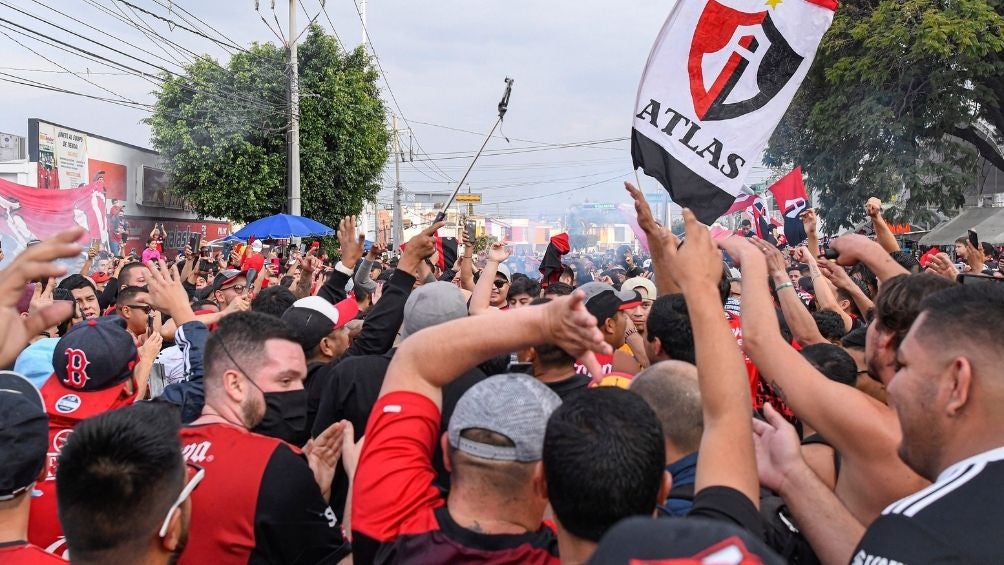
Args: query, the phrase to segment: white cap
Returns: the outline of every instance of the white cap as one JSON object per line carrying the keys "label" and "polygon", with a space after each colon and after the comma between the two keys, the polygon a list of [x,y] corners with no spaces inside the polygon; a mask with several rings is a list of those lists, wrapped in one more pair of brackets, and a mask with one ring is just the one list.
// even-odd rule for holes
{"label": "white cap", "polygon": [[256,252],[258,252],[262,251],[263,247],[261,240],[255,240],[251,245],[251,249]]}

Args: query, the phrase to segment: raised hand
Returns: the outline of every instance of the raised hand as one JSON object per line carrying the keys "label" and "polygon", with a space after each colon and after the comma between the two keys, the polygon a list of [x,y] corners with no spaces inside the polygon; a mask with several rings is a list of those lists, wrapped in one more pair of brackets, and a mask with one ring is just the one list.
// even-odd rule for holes
{"label": "raised hand", "polygon": [[649,242],[649,246],[654,256],[656,247],[662,249],[670,244],[675,248],[678,243],[677,239],[667,227],[659,225],[655,218],[650,206],[641,191],[630,182],[625,182],[625,188],[633,199],[639,226],[644,232]]}
{"label": "raised hand", "polygon": [[927,272],[941,276],[950,280],[955,281],[957,276],[959,275],[959,271],[949,256],[945,253],[939,253],[932,258],[928,264]]}
{"label": "raised hand", "polygon": [[876,197],[870,197],[865,205],[865,210],[867,215],[871,218],[875,218],[881,215],[882,210],[881,205],[881,200]]}
{"label": "raised hand", "polygon": [[337,464],[342,453],[343,437],[347,422],[343,420],[331,425],[317,437],[310,440],[303,448],[303,452],[307,459],[310,468],[325,500],[329,502],[331,484]]}
{"label": "raised hand", "polygon": [[498,263],[502,263],[511,256],[511,248],[503,241],[492,242],[488,252],[488,260]]}
{"label": "raised hand", "polygon": [[803,226],[807,234],[811,234],[816,233],[817,229],[818,221],[816,213],[814,209],[808,207],[800,216]]}
{"label": "raised hand", "polygon": [[754,444],[759,478],[762,485],[776,492],[780,492],[789,474],[806,465],[801,454],[801,443],[794,427],[786,421],[769,403],[765,403],[764,410],[765,422],[757,419],[753,419]]}
{"label": "raised hand", "polygon": [[168,267],[162,258],[155,261],[148,261],[147,265],[151,275],[147,278],[148,296],[146,303],[156,309],[171,316],[178,327],[195,317],[189,302],[188,293],[184,288],[176,266]]}
{"label": "raised hand", "polygon": [[355,216],[344,216],[339,223],[338,238],[340,243],[341,263],[349,268],[353,268],[356,264],[363,254],[363,246],[365,239],[365,235],[357,233],[357,220]]}
{"label": "raised hand", "polygon": [[419,265],[423,263],[425,259],[431,257],[436,250],[436,232],[444,226],[446,222],[438,222],[430,226],[418,234],[412,237],[407,243],[403,254],[399,263],[398,268],[402,269],[406,272],[414,274],[418,271]]}
{"label": "raised hand", "polygon": [[73,305],[67,301],[58,301],[44,306],[23,319],[16,308],[27,284],[33,281],[66,275],[66,268],[58,265],[54,261],[61,258],[71,258],[79,256],[83,248],[77,242],[84,234],[84,229],[77,227],[57,233],[52,237],[27,249],[12,260],[11,264],[0,272],[0,366],[10,366],[30,340],[45,330],[57,325],[71,316]]}
{"label": "raised hand", "polygon": [[698,221],[693,212],[686,208],[682,210],[685,226],[685,243],[677,249],[673,244],[663,250],[666,263],[674,279],[684,292],[703,287],[716,288],[722,276],[724,266],[721,254],[715,244],[707,227]]}
{"label": "raised hand", "polygon": [[602,334],[596,324],[596,319],[586,309],[584,304],[585,294],[581,291],[576,291],[571,296],[555,299],[545,305],[546,325],[552,343],[556,345],[574,357],[579,358],[588,352],[608,354],[613,353],[611,347],[604,339]]}

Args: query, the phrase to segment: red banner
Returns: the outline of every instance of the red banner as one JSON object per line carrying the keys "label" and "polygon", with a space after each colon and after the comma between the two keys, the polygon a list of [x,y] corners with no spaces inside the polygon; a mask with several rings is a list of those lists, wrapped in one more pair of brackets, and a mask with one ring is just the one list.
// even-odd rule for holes
{"label": "red banner", "polygon": [[0,179],[0,236],[3,242],[3,248],[9,257],[23,250],[31,239],[45,239],[55,233],[77,225],[84,227],[88,232],[81,240],[81,244],[88,245],[90,240],[98,239],[106,244],[108,239],[105,208],[105,199],[102,180],[77,188],[61,190],[49,190],[25,186]]}

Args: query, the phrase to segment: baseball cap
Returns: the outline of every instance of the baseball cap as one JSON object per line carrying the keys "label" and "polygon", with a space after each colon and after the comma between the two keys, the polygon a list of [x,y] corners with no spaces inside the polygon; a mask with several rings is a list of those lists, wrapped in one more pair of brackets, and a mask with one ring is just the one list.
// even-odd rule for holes
{"label": "baseball cap", "polygon": [[90,277],[93,282],[98,284],[107,282],[111,276],[104,272],[95,272]]}
{"label": "baseball cap", "polygon": [[721,521],[701,518],[673,519],[654,519],[646,517],[632,517],[621,521],[605,533],[588,563],[610,565],[656,562],[762,564],[766,565],[783,564],[784,560],[753,534],[735,525]]}
{"label": "baseball cap", "polygon": [[45,464],[48,444],[48,420],[40,393],[26,378],[12,371],[0,371],[0,451],[3,455],[0,459],[0,501],[9,500],[28,490],[38,477]]}
{"label": "baseball cap", "polygon": [[497,269],[496,276],[502,276],[508,281],[512,281],[511,271],[509,267],[505,264],[499,264]]}
{"label": "baseball cap", "polygon": [[132,377],[133,369],[139,358],[137,349],[132,336],[125,328],[125,320],[117,317],[83,321],[74,326],[57,342],[52,357],[53,373],[43,386],[41,391],[49,414],[67,416],[76,419],[83,419],[106,411],[116,404],[124,390],[125,383]]}
{"label": "baseball cap", "polygon": [[333,305],[325,299],[319,296],[309,296],[295,301],[292,306],[283,313],[282,319],[295,334],[298,342],[306,352],[317,346],[323,338],[328,336],[335,330],[342,327],[356,316],[359,310],[357,301],[351,296]]}
{"label": "baseball cap", "polygon": [[[511,373],[491,377],[474,385],[463,394],[456,405],[448,426],[448,440],[452,447],[469,455],[483,459],[507,461],[530,462],[541,460],[546,423],[551,414],[561,403],[560,397],[530,375]],[[480,429],[500,434],[513,442],[513,447],[490,445],[460,436],[467,429]]]}
{"label": "baseball cap", "polygon": [[634,290],[624,290],[618,291],[609,284],[593,281],[579,287],[585,294],[585,307],[597,320],[598,325],[601,325],[618,311],[631,309],[640,304],[642,300],[638,292]]}
{"label": "baseball cap", "polygon": [[643,277],[635,277],[625,280],[621,285],[621,291],[637,291],[643,301],[654,301],[657,296],[656,287],[652,281]]}
{"label": "baseball cap", "polygon": [[463,295],[457,287],[450,283],[441,281],[425,284],[412,291],[404,307],[402,331],[401,332],[402,339],[423,329],[457,319],[466,317],[468,313],[466,302]]}
{"label": "baseball cap", "polygon": [[261,240],[255,240],[251,245],[251,249],[256,252],[258,252],[262,251],[263,247]]}
{"label": "baseball cap", "polygon": [[246,277],[249,272],[248,270],[228,269],[218,273],[214,279],[212,288],[213,292],[220,290],[233,285],[239,277],[244,276]]}

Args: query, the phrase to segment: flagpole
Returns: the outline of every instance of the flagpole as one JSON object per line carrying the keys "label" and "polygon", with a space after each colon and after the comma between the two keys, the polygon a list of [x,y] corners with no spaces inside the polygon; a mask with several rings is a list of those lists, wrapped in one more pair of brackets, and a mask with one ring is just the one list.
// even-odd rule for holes
{"label": "flagpole", "polygon": [[436,216],[434,223],[438,223],[444,221],[446,217],[446,212],[454,201],[470,172],[497,128],[502,122],[507,109],[509,99],[514,81],[515,80],[508,77],[505,79],[506,87],[503,97],[498,106],[498,118],[493,127],[485,139],[481,147],[472,160],[469,166],[455,188],[447,202]]}

